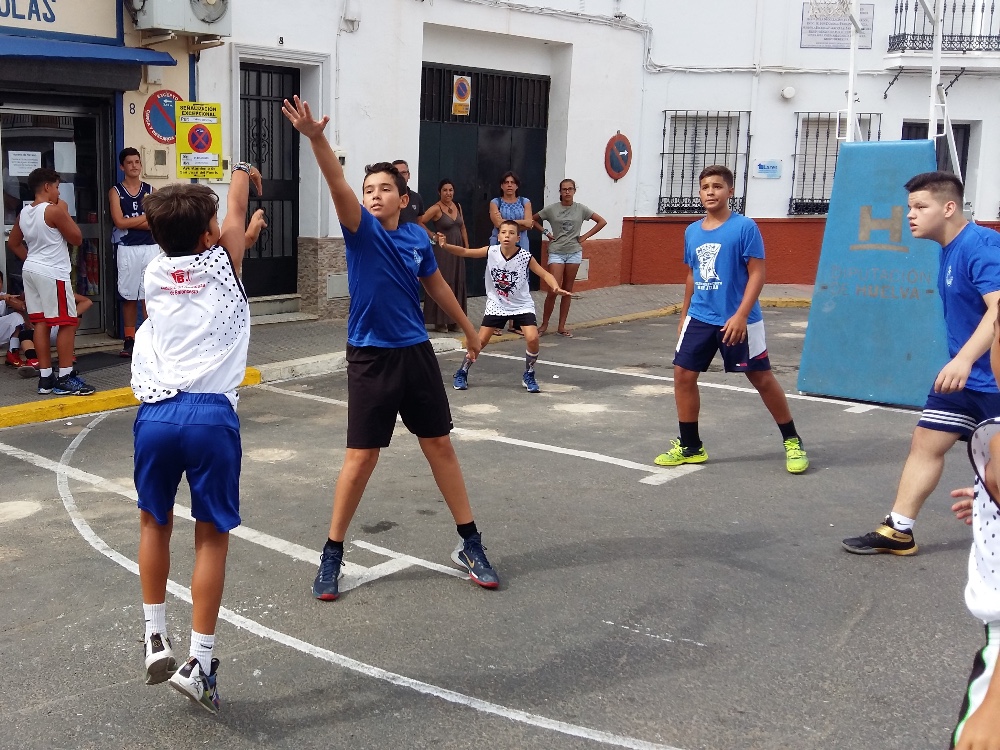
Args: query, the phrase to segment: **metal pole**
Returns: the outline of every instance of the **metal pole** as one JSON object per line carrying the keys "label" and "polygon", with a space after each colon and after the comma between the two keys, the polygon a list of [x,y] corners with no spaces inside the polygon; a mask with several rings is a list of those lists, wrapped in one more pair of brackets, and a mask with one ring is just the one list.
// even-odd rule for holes
{"label": "metal pole", "polygon": [[849,82],[847,96],[847,127],[846,142],[852,142],[856,141],[856,135],[860,136],[860,129],[856,121],[855,108],[857,72],[857,56],[861,27],[859,15],[860,0],[852,0],[849,18],[851,25],[851,39],[849,61]]}
{"label": "metal pole", "polygon": [[925,11],[930,14],[933,21],[933,44],[930,99],[928,130],[928,137],[936,142],[937,135],[938,109],[940,105],[938,93],[941,75],[941,66],[943,31],[943,17],[945,4],[943,0],[933,0],[933,9],[929,0],[919,0]]}

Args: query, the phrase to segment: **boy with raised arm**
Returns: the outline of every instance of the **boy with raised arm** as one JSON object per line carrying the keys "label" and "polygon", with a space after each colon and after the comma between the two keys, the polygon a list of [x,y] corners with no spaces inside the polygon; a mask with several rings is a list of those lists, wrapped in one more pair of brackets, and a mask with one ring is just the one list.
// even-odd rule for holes
{"label": "boy with raised arm", "polygon": [[699,176],[699,197],[706,211],[706,217],[686,227],[684,243],[684,261],[689,268],[674,360],[675,395],[679,432],[670,449],[653,460],[656,465],[667,466],[704,462],[709,458],[699,435],[700,396],[697,383],[700,372],[707,371],[717,352],[721,352],[726,372],[743,372],[754,387],[779,428],[784,445],[787,471],[796,475],[807,470],[809,462],[795,427],[785,394],[772,371],[766,347],[763,320],[758,298],[765,280],[764,241],[755,222],[730,210],[729,201],[733,194],[734,180],[732,172],[721,164],[704,168]]}
{"label": "boy with raised arm", "polygon": [[345,536],[383,447],[389,446],[398,413],[407,429],[416,435],[462,540],[451,557],[480,587],[497,588],[500,580],[487,558],[473,515],[461,469],[450,439],[452,420],[440,370],[424,325],[419,296],[420,285],[465,332],[469,356],[474,360],[481,347],[474,328],[438,270],[428,234],[417,224],[399,224],[400,210],[407,205],[406,182],[393,165],[383,162],[366,167],[361,205],[323,132],[330,117],[315,120],[307,103],[295,96],[294,103],[284,101],[283,112],[295,128],[309,140],[322,173],[328,185],[345,239],[350,297],[347,346],[348,404],[347,448],[335,489],[331,524],[313,586],[313,596],[326,602],[337,599]]}
{"label": "boy with raised arm", "polygon": [[[539,353],[539,337],[534,302],[530,294],[528,283],[528,271],[534,272],[549,286],[553,294],[566,295],[571,294],[559,286],[554,276],[543,268],[531,255],[529,250],[518,245],[520,227],[514,220],[503,220],[498,229],[499,245],[470,249],[446,243],[444,234],[435,235],[439,246],[452,254],[466,257],[487,259],[486,278],[487,303],[479,335],[480,349],[485,348],[496,330],[502,330],[508,319],[521,330],[525,338],[526,350],[525,370],[522,377],[522,384],[529,393],[541,392],[535,377],[535,367]],[[466,390],[468,386],[468,373],[476,358],[467,356],[453,378],[453,387],[457,390]]]}
{"label": "boy with raised arm", "polygon": [[[217,216],[218,198],[208,186],[193,184],[171,185],[145,197],[145,211],[150,230],[163,252],[149,262],[143,278],[148,319],[136,332],[132,361],[132,391],[141,403],[134,426],[134,476],[140,512],[139,572],[143,598],[146,684],[165,682],[210,712],[218,712],[217,658],[213,658],[216,626],[223,592],[230,531],[240,524],[239,481],[242,454],[236,388],[244,379],[250,332],[249,304],[239,277],[248,240],[244,227],[250,181],[261,190],[260,172],[246,163],[235,164],[227,200],[227,215],[220,230]],[[175,495],[183,473],[191,489],[191,513],[195,520],[195,559],[191,582],[192,624],[189,659],[177,670],[166,628],[165,602]]]}

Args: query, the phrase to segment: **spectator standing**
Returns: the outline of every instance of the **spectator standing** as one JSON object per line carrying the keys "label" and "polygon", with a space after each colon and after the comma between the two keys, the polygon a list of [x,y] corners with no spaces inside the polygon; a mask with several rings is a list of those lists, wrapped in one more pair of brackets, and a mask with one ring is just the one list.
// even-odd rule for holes
{"label": "spectator standing", "polygon": [[[518,246],[530,251],[527,230],[533,226],[531,201],[519,194],[520,182],[519,177],[512,171],[508,171],[501,176],[501,196],[491,200],[490,209],[490,217],[494,227],[488,244],[492,246],[499,245],[498,235],[500,226],[504,221],[514,221],[519,229]],[[513,320],[507,331],[522,335],[520,328]]]}
{"label": "spectator standing", "polygon": [[[469,242],[461,205],[454,201],[454,185],[450,179],[444,178],[438,185],[439,201],[433,205],[421,216],[419,223],[427,230],[429,224],[433,224],[433,234],[443,234],[445,243],[468,249]],[[435,242],[435,254],[441,274],[451,288],[463,311],[467,313],[466,271],[464,257],[444,251]],[[424,301],[424,314],[425,324],[434,326],[434,330],[440,332],[458,330],[458,324],[447,315],[428,294]]]}
{"label": "spectator standing", "polygon": [[112,233],[112,241],[115,248],[118,276],[117,289],[122,298],[123,332],[123,346],[119,356],[132,357],[138,313],[138,301],[143,300],[145,318],[143,274],[148,263],[161,252],[154,240],[148,225],[143,207],[144,198],[154,192],[153,188],[141,179],[142,166],[139,151],[129,146],[119,153],[120,168],[125,178],[110,190],[108,196],[111,214],[115,228]]}
{"label": "spectator standing", "polygon": [[408,185],[410,174],[408,163],[404,160],[397,160],[391,163],[399,172],[403,177],[407,184],[406,193],[409,202],[401,209],[399,223],[417,223],[424,212],[424,208],[422,199],[419,194],[411,189]]}

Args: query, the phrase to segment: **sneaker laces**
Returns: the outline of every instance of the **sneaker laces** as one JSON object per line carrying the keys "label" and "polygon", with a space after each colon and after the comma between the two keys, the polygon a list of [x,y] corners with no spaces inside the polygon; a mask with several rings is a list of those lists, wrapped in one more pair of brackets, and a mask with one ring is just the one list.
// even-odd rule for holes
{"label": "sneaker laces", "polygon": [[790,438],[784,441],[784,445],[787,457],[793,459],[805,458],[806,454],[801,444],[801,440],[798,438]]}
{"label": "sneaker laces", "polygon": [[485,568],[492,568],[485,554],[486,549],[482,543],[480,534],[476,533],[464,541],[464,550],[467,556],[473,559],[477,564],[481,564]]}
{"label": "sneaker laces", "polygon": [[321,556],[319,575],[321,581],[326,582],[330,582],[335,581],[342,563],[342,554],[337,550],[324,550]]}

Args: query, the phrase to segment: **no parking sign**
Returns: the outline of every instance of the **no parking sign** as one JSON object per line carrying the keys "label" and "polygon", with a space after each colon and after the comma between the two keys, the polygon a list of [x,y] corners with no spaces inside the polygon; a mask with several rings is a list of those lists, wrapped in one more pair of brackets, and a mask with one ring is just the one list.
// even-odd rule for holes
{"label": "no parking sign", "polygon": [[155,92],[148,97],[143,108],[143,119],[146,130],[156,141],[162,144],[171,144],[175,143],[176,127],[176,115],[175,104],[183,98],[171,90],[163,89]]}
{"label": "no parking sign", "polygon": [[177,117],[177,175],[181,178],[223,179],[222,155],[221,104],[196,102],[177,102],[175,106]]}

